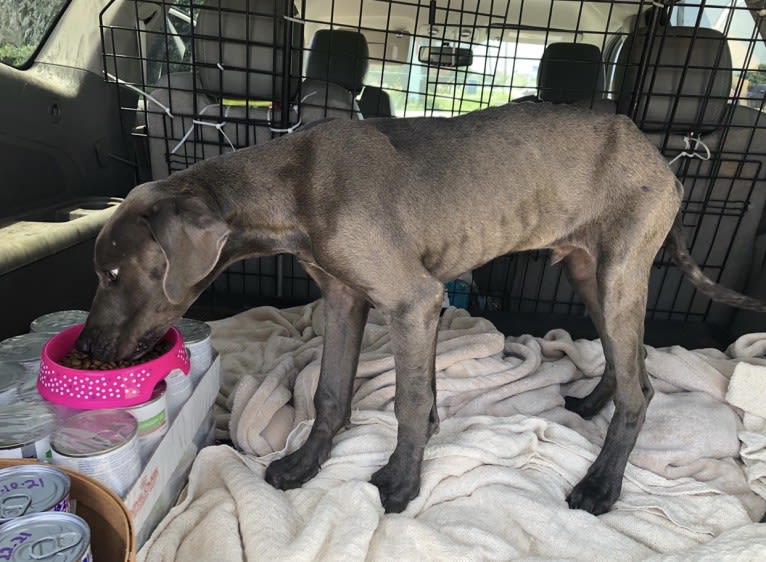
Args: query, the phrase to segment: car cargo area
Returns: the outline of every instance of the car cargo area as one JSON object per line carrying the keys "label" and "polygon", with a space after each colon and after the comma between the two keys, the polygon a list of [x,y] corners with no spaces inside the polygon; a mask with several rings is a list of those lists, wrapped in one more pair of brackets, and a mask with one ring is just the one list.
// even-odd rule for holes
{"label": "car cargo area", "polygon": [[[699,274],[735,292],[766,302],[766,2],[760,0],[128,0],[0,0],[0,171],[0,291],[4,303],[0,334],[0,483],[0,560],[17,561],[37,527],[34,519],[16,535],[17,517],[52,515],[50,506],[19,515],[16,492],[42,480],[14,476],[13,470],[56,467],[70,477],[66,508],[91,529],[76,540],[99,560],[154,561],[224,560],[762,560],[766,549],[766,313],[720,304],[698,290],[689,277]],[[624,283],[609,302],[623,313],[605,320],[605,279],[627,279],[631,268],[609,277],[595,265],[584,282],[566,259],[590,224],[539,249],[502,255],[446,280],[433,273],[441,257],[413,251],[423,285],[395,276],[401,254],[359,244],[329,263],[307,228],[277,220],[297,216],[308,225],[333,205],[326,238],[334,240],[346,209],[364,214],[348,231],[365,240],[383,229],[342,191],[321,191],[336,148],[283,142],[344,121],[390,123],[416,118],[446,120],[505,105],[552,111],[571,106],[590,119],[623,119],[640,147],[650,144],[635,160],[676,186],[682,200],[677,220],[697,274],[678,266],[669,241],[650,259],[666,229],[656,228],[627,252],[642,255],[641,276],[651,266],[643,325],[619,307],[635,285]],[[451,230],[445,241],[478,237],[492,247],[480,221],[511,195],[486,198],[495,167],[470,144],[480,125],[465,134],[418,143],[432,183],[450,187],[452,164],[465,168],[470,202],[444,189],[388,204],[401,178],[381,174],[369,199],[356,188],[354,196],[393,216],[407,206],[433,209],[430,233]],[[608,147],[622,143],[588,121],[582,130],[564,130],[565,148],[532,141],[532,131],[513,131],[521,154],[534,154],[542,177],[595,136]],[[599,201],[576,201],[594,224],[604,201],[626,210],[607,224],[622,233],[645,221],[618,184]],[[196,177],[193,166],[234,161],[247,148],[299,147],[268,159],[278,170],[243,169],[225,177],[226,163]],[[553,189],[528,204],[551,215],[511,217],[516,232],[564,219]],[[254,178],[305,183],[305,198],[282,198],[274,187],[249,189]],[[585,490],[595,465],[613,477],[627,461],[620,489]],[[589,166],[562,172],[590,178],[617,168],[614,149]],[[405,479],[418,466],[419,488],[403,502],[385,485]],[[369,160],[388,158],[409,143],[383,127],[387,145]],[[390,276],[343,278],[355,258]],[[412,285],[412,301],[372,299]],[[524,174],[507,174],[508,194],[523,191]],[[667,203],[651,225],[670,224],[676,208]],[[411,244],[404,219],[390,238]],[[263,235],[252,223],[255,216],[278,225]],[[579,503],[573,490],[594,496],[594,507]],[[284,252],[293,235],[302,257]],[[612,463],[604,462],[605,442],[614,446]],[[481,150],[493,155],[508,142],[502,141]]]}

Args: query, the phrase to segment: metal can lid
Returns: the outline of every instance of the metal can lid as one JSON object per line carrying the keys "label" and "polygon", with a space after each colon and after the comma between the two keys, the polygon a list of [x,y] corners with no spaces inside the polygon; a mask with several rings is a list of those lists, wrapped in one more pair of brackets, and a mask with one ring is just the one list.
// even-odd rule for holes
{"label": "metal can lid", "polygon": [[49,333],[50,334],[59,332],[76,324],[85,323],[89,312],[82,310],[64,310],[45,314],[33,320],[30,325],[31,332]]}
{"label": "metal can lid", "polygon": [[188,318],[181,318],[176,324],[175,326],[180,332],[186,345],[192,345],[207,340],[211,334],[211,327],[205,322]]}
{"label": "metal can lid", "polygon": [[29,514],[50,510],[68,496],[71,483],[69,476],[64,472],[53,467],[41,465],[17,465],[0,470],[0,522],[9,520]]}
{"label": "metal can lid", "polygon": [[28,333],[19,335],[0,341],[0,361],[16,361],[20,362],[39,361],[42,349],[45,344],[51,338],[50,334],[40,333]]}
{"label": "metal can lid", "polygon": [[3,404],[3,397],[7,395],[15,398],[17,389],[21,381],[26,378],[26,370],[21,364],[14,362],[0,362],[0,404]]}
{"label": "metal can lid", "polygon": [[40,401],[28,402],[20,401],[9,405],[0,406],[0,449],[14,448],[28,444],[50,435],[57,426],[57,417],[55,412],[47,403]]}
{"label": "metal can lid", "polygon": [[11,562],[19,562],[33,560],[56,560],[56,562],[80,562],[89,551],[90,545],[90,530],[87,523],[80,517],[70,513],[46,512],[20,517],[4,524],[0,529],[0,551],[10,556],[2,558]]}
{"label": "metal can lid", "polygon": [[83,457],[104,454],[119,448],[129,442],[136,436],[138,423],[135,417],[125,410],[112,409],[110,410],[96,410],[79,413],[66,420],[51,436],[51,448],[59,454],[72,457]]}

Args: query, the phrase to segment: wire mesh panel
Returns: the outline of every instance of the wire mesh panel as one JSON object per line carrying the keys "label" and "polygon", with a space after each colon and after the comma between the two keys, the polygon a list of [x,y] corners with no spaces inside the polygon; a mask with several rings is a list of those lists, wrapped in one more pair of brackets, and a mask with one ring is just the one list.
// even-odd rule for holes
{"label": "wire mesh panel", "polygon": [[[323,117],[358,119],[374,117],[451,116],[510,102],[575,104],[603,112],[628,114],[665,155],[684,186],[683,221],[691,253],[708,276],[732,288],[745,291],[766,197],[766,119],[766,52],[762,0],[697,0],[669,3],[617,0],[434,0],[157,0],[151,1],[114,0],[102,13],[105,79],[143,95],[122,110],[135,114],[137,153],[144,156],[148,177],[160,178],[210,156],[269,141]],[[548,266],[547,251],[504,256],[446,285],[451,302],[472,309],[579,315],[586,313],[559,266]],[[276,297],[289,302],[314,299],[319,292],[292,256],[246,261],[227,270],[209,292],[243,298]],[[697,294],[661,252],[655,263],[650,286],[648,318],[726,324],[733,313]]]}
{"label": "wire mesh panel", "polygon": [[[267,141],[291,129],[297,122],[293,101],[300,87],[302,36],[288,19],[296,13],[293,3],[279,0],[175,0],[113,2],[102,12],[102,23],[111,10],[119,11],[124,19],[132,7],[135,19],[124,25],[102,24],[106,78],[143,93],[138,107],[123,109],[138,112],[136,134],[147,141],[153,179],[157,179],[209,157]],[[123,69],[129,61],[138,61],[140,69],[126,74]],[[125,34],[133,34],[133,43],[126,43]]]}
{"label": "wire mesh panel", "polygon": [[[310,36],[322,29],[340,26],[358,30],[366,36],[370,47],[369,66],[364,85],[385,89],[391,100],[395,116],[449,116],[542,93],[542,99],[554,99],[558,88],[558,100],[581,98],[600,101],[605,88],[604,69],[600,55],[620,29],[622,21],[641,7],[638,3],[529,0],[518,2],[451,0],[433,2],[412,0],[362,1],[317,0],[307,3],[304,16],[306,36]],[[547,59],[550,81],[538,86],[538,72],[546,47],[554,43],[592,48],[560,51]],[[574,78],[570,85],[561,79],[561,68]],[[593,64],[592,51],[596,50],[597,64]]]}
{"label": "wire mesh panel", "polygon": [[[762,18],[744,2],[713,0],[709,2],[681,2],[666,10],[652,9],[645,20],[645,25],[629,37],[618,56],[615,75],[617,110],[631,116],[669,159],[672,167],[684,184],[683,222],[692,255],[709,277],[739,291],[744,291],[753,256],[752,247],[763,212],[766,189],[763,166],[766,150],[762,99],[755,98],[753,84],[762,78],[758,73],[766,56],[766,48],[758,30]],[[650,316],[654,318],[713,321],[722,325],[730,320],[733,311],[714,305],[694,292],[689,284],[682,282],[677,271],[666,267],[660,258],[650,291]]]}

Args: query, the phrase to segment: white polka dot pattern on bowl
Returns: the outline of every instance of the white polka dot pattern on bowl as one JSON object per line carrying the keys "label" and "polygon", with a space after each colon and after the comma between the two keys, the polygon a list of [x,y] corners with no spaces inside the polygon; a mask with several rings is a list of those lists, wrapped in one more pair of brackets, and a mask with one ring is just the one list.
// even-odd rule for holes
{"label": "white polka dot pattern on bowl", "polygon": [[150,369],[143,368],[137,371],[132,371],[125,375],[107,376],[103,372],[83,373],[76,375],[65,373],[58,373],[47,364],[41,364],[39,383],[50,392],[60,396],[95,401],[111,399],[133,398],[141,393],[142,384],[153,374]]}

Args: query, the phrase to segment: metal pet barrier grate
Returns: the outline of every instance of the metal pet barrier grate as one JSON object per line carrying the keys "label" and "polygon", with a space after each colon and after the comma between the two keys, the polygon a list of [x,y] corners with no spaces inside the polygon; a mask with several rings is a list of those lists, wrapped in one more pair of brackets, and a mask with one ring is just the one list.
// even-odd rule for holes
{"label": "metal pet barrier grate", "polygon": [[[355,119],[390,114],[396,117],[449,116],[511,101],[571,103],[630,115],[664,154],[672,163],[685,188],[683,219],[693,257],[711,278],[744,292],[763,228],[761,224],[766,194],[766,118],[766,50],[763,0],[697,0],[671,3],[613,0],[522,0],[513,3],[494,0],[318,0],[295,2],[280,0],[112,0],[101,14],[104,73],[119,91],[143,94],[121,96],[124,121],[134,135],[142,180],[164,176],[213,155],[264,142],[324,116]],[[585,308],[572,291],[560,266],[548,267],[546,251],[503,256],[447,285],[450,301],[477,311],[512,311],[583,316]],[[228,269],[206,292],[207,298],[287,304],[309,301],[320,293],[291,256],[246,260]],[[697,294],[660,252],[650,284],[648,319],[727,324],[735,313]]]}

